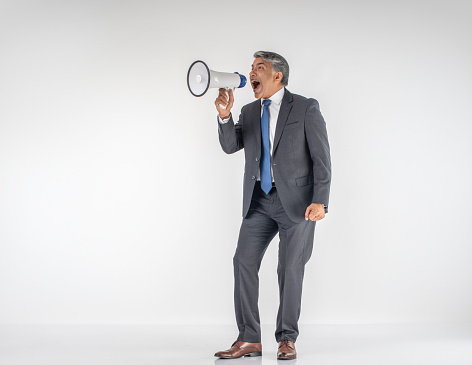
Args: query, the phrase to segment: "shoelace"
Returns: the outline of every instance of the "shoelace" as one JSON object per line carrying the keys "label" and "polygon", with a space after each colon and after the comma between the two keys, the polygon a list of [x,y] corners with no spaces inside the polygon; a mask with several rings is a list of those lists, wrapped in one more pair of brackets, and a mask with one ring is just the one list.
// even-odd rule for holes
{"label": "shoelace", "polygon": [[[231,346],[231,348],[238,343],[238,340],[237,340],[234,342],[233,343]],[[239,346],[236,347],[241,348]]]}
{"label": "shoelace", "polygon": [[282,340],[279,346],[279,348],[283,346],[284,345],[288,347],[293,350],[294,349],[291,345],[290,347],[289,341],[291,340],[284,339],[286,340]]}

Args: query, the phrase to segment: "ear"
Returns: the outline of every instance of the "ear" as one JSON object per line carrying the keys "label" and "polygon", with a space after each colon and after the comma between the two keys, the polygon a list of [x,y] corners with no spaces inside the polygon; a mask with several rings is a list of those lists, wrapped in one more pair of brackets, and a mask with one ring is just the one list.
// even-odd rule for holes
{"label": "ear", "polygon": [[274,73],[274,82],[279,83],[282,81],[283,76],[282,72],[279,71],[279,72]]}

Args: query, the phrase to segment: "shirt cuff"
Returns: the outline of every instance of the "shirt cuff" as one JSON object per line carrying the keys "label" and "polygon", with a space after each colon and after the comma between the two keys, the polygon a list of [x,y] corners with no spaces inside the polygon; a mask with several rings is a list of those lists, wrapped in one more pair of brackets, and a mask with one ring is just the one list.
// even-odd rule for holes
{"label": "shirt cuff", "polygon": [[229,121],[230,117],[227,117],[229,118],[222,120],[224,119],[220,119],[222,118],[218,115],[218,120],[220,124],[225,124]]}

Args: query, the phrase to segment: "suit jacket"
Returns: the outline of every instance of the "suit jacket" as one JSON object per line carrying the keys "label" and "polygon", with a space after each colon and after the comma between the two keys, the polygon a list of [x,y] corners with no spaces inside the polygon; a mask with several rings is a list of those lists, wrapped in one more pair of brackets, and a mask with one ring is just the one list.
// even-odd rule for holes
{"label": "suit jacket", "polygon": [[[312,203],[320,203],[328,207],[331,175],[331,167],[329,146],[325,122],[320,111],[318,102],[314,99],[310,99],[291,93],[285,89],[277,121],[271,160],[274,181],[282,204],[288,216],[292,221],[297,222],[304,220],[306,208]],[[223,124],[218,123],[219,139],[223,151],[229,154],[244,149],[245,153],[245,162],[243,194],[243,218],[248,213],[259,168],[261,152],[261,103],[259,99],[242,107],[238,123],[234,124],[232,117],[227,123]]]}

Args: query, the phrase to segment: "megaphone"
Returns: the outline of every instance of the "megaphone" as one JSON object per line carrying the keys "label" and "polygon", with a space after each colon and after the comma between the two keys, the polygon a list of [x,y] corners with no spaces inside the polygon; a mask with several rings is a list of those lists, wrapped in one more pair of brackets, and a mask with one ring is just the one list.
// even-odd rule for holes
{"label": "megaphone", "polygon": [[247,81],[245,76],[241,75],[237,72],[233,73],[219,72],[211,70],[208,67],[203,61],[198,60],[198,61],[193,62],[188,71],[187,78],[187,84],[190,91],[194,96],[199,97],[204,95],[209,88],[224,88],[228,89],[241,88],[245,86]]}

